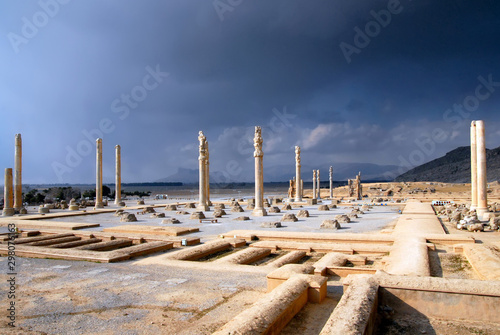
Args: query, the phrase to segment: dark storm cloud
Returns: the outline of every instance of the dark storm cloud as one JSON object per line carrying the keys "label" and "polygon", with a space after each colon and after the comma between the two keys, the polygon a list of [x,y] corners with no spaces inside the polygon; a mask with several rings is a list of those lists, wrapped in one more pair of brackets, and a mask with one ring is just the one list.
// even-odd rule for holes
{"label": "dark storm cloud", "polygon": [[[38,2],[10,2],[1,4],[0,29],[2,37],[0,103],[5,120],[1,125],[2,167],[12,166],[14,133],[21,132],[24,140],[25,180],[35,182],[91,182],[94,177],[94,139],[102,133],[104,140],[105,180],[113,181],[113,146],[122,144],[124,181],[151,181],[174,174],[178,168],[197,169],[197,131],[204,130],[211,144],[212,171],[226,172],[234,161],[241,169],[232,169],[234,179],[252,180],[251,142],[253,125],[262,125],[266,152],[266,169],[285,169],[293,160],[293,145],[303,145],[303,156],[319,166],[353,162],[396,164],[419,148],[427,133],[438,128],[448,133],[448,140],[435,146],[424,158],[429,160],[467,142],[467,121],[481,118],[498,125],[497,107],[500,100],[500,92],[494,92],[475,109],[463,117],[460,127],[443,117],[446,111],[473,94],[480,81],[477,76],[500,81],[499,56],[500,6],[496,1],[341,1],[173,1],[75,1],[42,0]],[[367,46],[356,45],[356,33],[377,25],[376,17],[387,22],[371,33]],[[47,22],[28,37],[25,25],[39,23],[47,12]],[[359,50],[346,58],[340,43],[349,44]],[[488,145],[499,146],[500,135],[492,128]],[[25,40],[14,39],[12,33]]]}

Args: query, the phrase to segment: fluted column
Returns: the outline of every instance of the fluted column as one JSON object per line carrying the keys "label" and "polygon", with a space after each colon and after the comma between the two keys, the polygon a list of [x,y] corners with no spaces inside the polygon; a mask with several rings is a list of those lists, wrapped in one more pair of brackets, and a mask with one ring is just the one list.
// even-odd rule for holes
{"label": "fluted column", "polygon": [[255,129],[254,141],[254,145],[255,151],[254,150],[255,166],[255,207],[252,213],[253,216],[266,216],[267,213],[263,205],[264,196],[263,175],[263,155],[262,146],[263,140],[260,126],[256,126]]}
{"label": "fluted column", "polygon": [[321,198],[321,193],[320,195],[321,190],[320,185],[320,170],[317,170],[317,175],[316,173],[317,179],[317,199],[320,200]]}
{"label": "fluted column", "polygon": [[17,212],[23,207],[22,186],[22,143],[21,134],[15,134],[15,151],[14,174],[14,208]]}
{"label": "fluted column", "polygon": [[477,206],[476,211],[478,215],[481,215],[488,211],[487,198],[487,176],[486,157],[485,136],[485,132],[484,121],[480,120],[475,121],[476,127],[476,134],[477,156]]}
{"label": "fluted column", "polygon": [[210,185],[209,168],[210,164],[209,159],[209,147],[208,142],[205,138],[206,150],[206,167],[205,171],[206,175],[205,179],[206,195],[206,201],[208,206],[211,206],[212,204],[210,200]]}
{"label": "fluted column", "polygon": [[201,130],[198,137],[199,141],[199,199],[199,203],[197,207],[198,210],[205,211],[209,210],[207,203],[207,197],[206,190],[207,192],[206,181],[206,163],[207,155],[206,142],[206,138]]}
{"label": "fluted column", "polygon": [[4,207],[2,213],[3,216],[13,216],[15,212],[14,208],[13,207],[13,179],[12,168],[6,168],[5,170],[4,183]]}
{"label": "fluted column", "polygon": [[316,174],[316,170],[313,170],[313,186],[312,199],[316,199],[317,198],[316,193],[316,179],[317,181]]}
{"label": "fluted column", "polygon": [[477,148],[476,131],[477,133],[475,121],[472,121],[470,130],[471,144],[471,206],[471,210],[477,208]]}
{"label": "fluted column", "polygon": [[333,168],[334,167],[330,166],[329,171],[329,184],[330,198],[333,198]]}
{"label": "fluted column", "polygon": [[103,202],[102,187],[103,183],[102,176],[102,140],[103,139],[99,138],[96,141],[96,195],[95,208],[103,208]]}
{"label": "fluted column", "polygon": [[115,202],[113,202],[117,205],[123,206],[124,205],[121,199],[121,149],[120,145],[116,145],[115,148]]}
{"label": "fluted column", "polygon": [[295,189],[295,201],[302,201],[302,189],[301,168],[301,159],[300,155],[301,151],[299,146],[295,146],[296,160],[296,168]]}

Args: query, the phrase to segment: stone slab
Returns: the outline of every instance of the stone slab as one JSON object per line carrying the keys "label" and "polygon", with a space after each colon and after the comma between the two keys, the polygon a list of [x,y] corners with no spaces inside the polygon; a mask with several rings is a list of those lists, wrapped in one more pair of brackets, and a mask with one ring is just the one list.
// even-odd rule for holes
{"label": "stone slab", "polygon": [[286,250],[290,251],[295,250],[301,250],[309,252],[319,252],[323,253],[334,252],[338,252],[349,255],[352,255],[356,253],[370,255],[385,255],[389,253],[392,247],[386,245],[364,244],[327,243],[316,243],[277,241],[262,241],[260,242],[256,242],[250,245],[251,247],[266,248],[270,248],[273,250]]}
{"label": "stone slab", "polygon": [[334,233],[330,234],[326,233],[290,232],[255,231],[245,230],[234,230],[222,235],[225,237],[234,237],[243,238],[249,241],[257,239],[260,241],[265,241],[269,240],[276,241],[316,242],[337,242],[360,243],[371,243],[392,245],[394,241],[394,238],[390,236],[379,234],[354,234],[344,233],[340,234]]}
{"label": "stone slab", "polygon": [[123,232],[132,233],[149,234],[171,236],[177,236],[191,233],[199,231],[199,228],[185,227],[161,227],[157,226],[137,225],[122,225],[103,229],[103,231],[108,232]]}
{"label": "stone slab", "polygon": [[29,220],[19,219],[14,221],[0,221],[0,226],[6,226],[11,223],[15,224],[17,228],[22,229],[46,229],[44,228],[62,229],[74,230],[98,227],[101,226],[97,223],[81,223],[69,222],[55,221],[33,220]]}
{"label": "stone slab", "polygon": [[[47,248],[23,245],[16,246],[16,256],[22,257],[39,258],[48,258],[69,260],[88,261],[106,263],[122,261],[139,255],[143,255],[173,248],[173,243],[163,242],[150,242],[145,244],[136,245],[121,249],[110,251],[102,251],[80,250],[75,248],[69,249],[63,249]],[[7,245],[0,245],[0,255],[8,255],[8,249]]]}

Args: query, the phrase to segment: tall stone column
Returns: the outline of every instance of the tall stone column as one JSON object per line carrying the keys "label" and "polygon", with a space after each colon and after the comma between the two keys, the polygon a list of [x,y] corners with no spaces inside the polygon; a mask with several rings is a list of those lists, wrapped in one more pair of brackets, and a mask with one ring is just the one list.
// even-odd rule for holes
{"label": "tall stone column", "polygon": [[479,217],[483,214],[488,211],[487,198],[487,175],[486,158],[485,135],[484,121],[480,120],[475,121],[476,127],[476,134],[477,156],[477,206],[476,211]]}
{"label": "tall stone column", "polygon": [[356,177],[356,196],[357,200],[362,200],[362,190],[361,177],[361,173],[360,171]]}
{"label": "tall stone column", "polygon": [[477,208],[477,202],[478,204],[477,197],[477,154],[476,125],[475,121],[472,121],[470,130],[471,142],[471,206],[471,210]]}
{"label": "tall stone column", "polygon": [[206,144],[206,138],[201,130],[198,137],[199,141],[199,199],[199,203],[196,209],[203,211],[208,211],[209,209],[207,202],[207,196],[206,191],[207,193],[206,179],[207,175],[206,170],[207,151]]}
{"label": "tall stone column", "polygon": [[15,151],[14,174],[14,208],[17,212],[23,207],[22,186],[22,143],[21,134],[15,134]]}
{"label": "tall stone column", "polygon": [[209,206],[213,205],[212,204],[210,200],[210,185],[209,168],[210,164],[209,159],[209,147],[208,142],[209,141],[205,140],[206,148],[206,167],[205,171],[206,175],[205,179],[206,195],[207,205]]}
{"label": "tall stone column", "polygon": [[13,179],[12,168],[6,168],[5,170],[4,185],[4,207],[2,213],[3,216],[13,216],[15,212],[15,211],[13,207]]}
{"label": "tall stone column", "polygon": [[316,174],[316,170],[313,170],[313,184],[312,199],[316,199],[317,198],[316,193],[316,181],[317,179]]}
{"label": "tall stone column", "polygon": [[302,201],[302,189],[301,168],[301,158],[300,156],[301,150],[299,146],[295,146],[296,162],[296,169],[295,188],[296,192],[295,193],[295,201]]}
{"label": "tall stone column", "polygon": [[263,205],[264,199],[263,173],[263,155],[262,146],[263,140],[260,126],[255,127],[254,143],[255,171],[255,207],[252,213],[253,216],[266,216],[267,213]]}
{"label": "tall stone column", "polygon": [[96,141],[96,195],[95,208],[103,208],[103,202],[102,187],[103,183],[102,176],[102,140],[103,139],[99,138]]}
{"label": "tall stone column", "polygon": [[329,171],[329,184],[330,198],[333,198],[333,168],[334,167],[330,166]]}
{"label": "tall stone column", "polygon": [[317,170],[317,175],[316,173],[317,179],[317,199],[320,200],[321,198],[321,193],[320,195],[321,190],[320,185],[320,170]]}
{"label": "tall stone column", "polygon": [[124,206],[124,202],[121,199],[121,149],[120,145],[116,145],[115,148],[115,199],[114,203],[120,206]]}

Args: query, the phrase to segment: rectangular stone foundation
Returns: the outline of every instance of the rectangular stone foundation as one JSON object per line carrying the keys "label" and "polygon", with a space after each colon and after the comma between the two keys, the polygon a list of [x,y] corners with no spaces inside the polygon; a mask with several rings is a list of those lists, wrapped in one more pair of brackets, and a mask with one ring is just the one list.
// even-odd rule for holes
{"label": "rectangular stone foundation", "polygon": [[[41,258],[48,258],[70,260],[88,261],[105,263],[116,262],[126,260],[136,256],[148,254],[173,248],[173,244],[168,242],[150,242],[148,243],[136,245],[111,251],[102,251],[80,250],[75,248],[69,249],[61,249],[20,245],[16,246],[16,255],[20,257]],[[8,249],[7,245],[3,244],[0,247],[0,255],[8,255]]]}
{"label": "rectangular stone foundation", "polygon": [[199,228],[185,227],[162,227],[154,226],[132,225],[125,225],[121,226],[113,227],[103,229],[104,232],[124,232],[131,233],[150,234],[170,236],[177,236],[191,233],[199,231]]}

